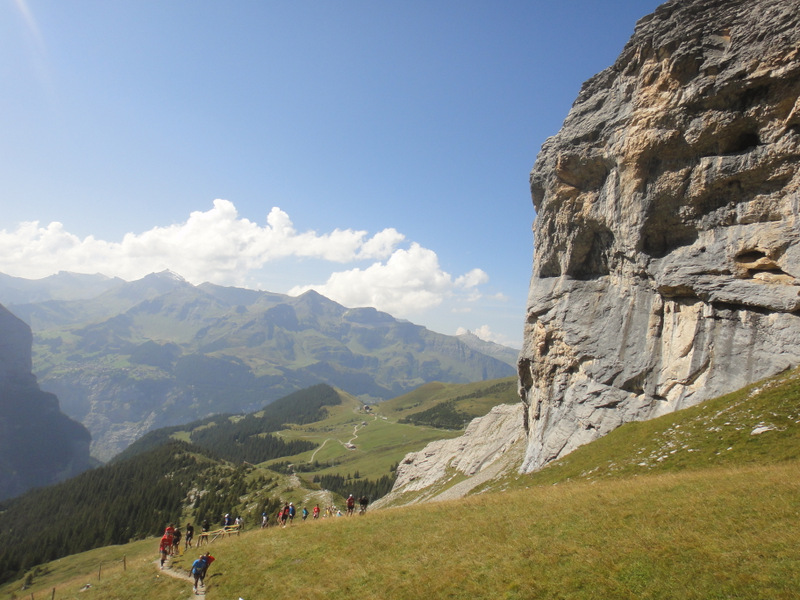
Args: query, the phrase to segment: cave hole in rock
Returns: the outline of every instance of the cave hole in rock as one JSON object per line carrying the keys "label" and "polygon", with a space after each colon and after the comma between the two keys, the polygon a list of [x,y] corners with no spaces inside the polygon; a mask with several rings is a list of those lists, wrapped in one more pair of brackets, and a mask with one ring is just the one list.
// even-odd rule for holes
{"label": "cave hole in rock", "polygon": [[784,275],[786,274],[773,259],[769,258],[763,251],[755,250],[747,250],[736,255],[735,260],[745,273],[747,278],[753,278],[757,273],[766,272],[778,275]]}
{"label": "cave hole in rock", "polygon": [[742,132],[721,149],[720,154],[725,155],[732,155],[745,153],[750,151],[762,144],[759,135],[753,131],[749,131],[747,132]]}
{"label": "cave hole in rock", "polygon": [[642,232],[642,247],[645,253],[655,258],[662,258],[678,248],[691,245],[695,242],[699,233],[693,228],[676,220],[665,217],[662,222],[657,218],[649,219]]}
{"label": "cave hole in rock", "polygon": [[585,231],[575,238],[569,267],[567,273],[576,279],[586,280],[610,274],[609,259],[615,241],[615,237],[612,231],[606,227],[598,224],[594,231]]}

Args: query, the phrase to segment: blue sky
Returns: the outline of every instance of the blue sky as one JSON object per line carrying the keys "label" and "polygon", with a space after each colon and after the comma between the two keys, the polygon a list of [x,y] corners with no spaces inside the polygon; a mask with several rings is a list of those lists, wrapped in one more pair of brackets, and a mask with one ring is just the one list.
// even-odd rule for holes
{"label": "blue sky", "polygon": [[464,329],[519,348],[533,251],[531,224],[534,218],[527,178],[542,142],[557,132],[583,82],[615,61],[638,21],[660,3],[648,0],[373,1],[49,0],[0,0],[0,272],[35,279],[63,270],[136,278],[168,268],[196,284],[204,281],[296,294],[311,287],[349,307],[370,305],[449,335]]}

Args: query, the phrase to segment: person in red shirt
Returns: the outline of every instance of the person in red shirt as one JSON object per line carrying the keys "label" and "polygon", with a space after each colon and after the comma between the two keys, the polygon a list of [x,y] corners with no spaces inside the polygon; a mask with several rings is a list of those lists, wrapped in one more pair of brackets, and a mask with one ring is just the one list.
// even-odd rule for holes
{"label": "person in red shirt", "polygon": [[165,528],[164,536],[168,541],[168,553],[172,555],[172,548],[174,535],[175,531],[174,524],[170,523],[166,529]]}
{"label": "person in red shirt", "polygon": [[167,557],[167,553],[171,550],[171,541],[166,534],[161,538],[159,547],[160,557],[160,565],[162,570]]}
{"label": "person in red shirt", "polygon": [[201,584],[204,588],[204,580],[208,571],[208,569],[215,559],[210,553],[205,554],[205,564],[200,580],[201,580]]}

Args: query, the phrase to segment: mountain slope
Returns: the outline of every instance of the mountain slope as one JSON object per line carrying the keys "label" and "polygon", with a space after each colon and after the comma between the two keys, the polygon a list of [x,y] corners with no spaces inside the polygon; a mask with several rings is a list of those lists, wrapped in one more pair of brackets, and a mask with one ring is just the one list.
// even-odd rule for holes
{"label": "mountain slope", "polygon": [[15,306],[15,310],[35,325],[34,363],[43,388],[59,395],[65,412],[84,423],[93,434],[92,455],[106,460],[150,429],[183,423],[217,413],[251,412],[284,395],[322,382],[351,393],[367,403],[399,396],[429,381],[470,382],[512,375],[514,369],[502,361],[479,352],[452,336],[445,336],[369,308],[348,309],[312,291],[297,297],[210,285],[194,286],[166,271],[111,288],[95,298],[77,301],[52,301]]}
{"label": "mountain slope", "polygon": [[[496,488],[459,500],[367,512],[367,516],[296,523],[292,528],[256,530],[215,542],[210,549],[217,560],[206,585],[210,597],[253,598],[368,599],[462,598],[523,600],[529,598],[634,598],[703,600],[710,598],[793,599],[800,584],[800,557],[794,549],[799,532],[800,464],[797,439],[800,417],[797,410],[798,372],[791,372],[728,396],[648,422],[628,424],[530,476],[514,472]],[[79,555],[29,573],[36,598],[57,589],[57,597],[72,597],[91,578],[94,594],[110,600],[143,597],[159,600],[190,593],[189,585],[177,589],[161,578],[153,561],[156,538],[143,550],[133,545],[96,555]],[[616,470],[612,462],[637,465],[653,453],[645,471]],[[172,560],[172,569],[186,570],[195,556],[189,554]],[[106,561],[128,553],[127,571]],[[103,580],[96,580],[99,562],[103,560]],[[7,593],[18,591],[18,585],[0,590]],[[569,470],[558,474],[559,463]]]}
{"label": "mountain slope", "polygon": [[[391,469],[407,451],[419,449],[432,439],[451,437],[455,432],[397,423],[396,415],[382,417],[379,406],[368,408],[354,398],[323,383],[288,395],[249,415],[219,415],[184,425],[151,431],[106,465],[55,486],[34,490],[0,506],[0,581],[40,561],[91,548],[158,534],[168,521],[216,522],[227,512],[242,515],[249,524],[259,520],[262,512],[272,515],[280,502],[339,504],[346,494],[367,495],[373,500],[390,489],[393,478]],[[435,397],[420,403],[428,407],[454,398],[480,412],[496,400],[497,391],[508,388],[508,379],[481,384],[447,385],[447,393],[434,385]],[[328,491],[319,490],[314,480],[319,480]]]}
{"label": "mountain slope", "polygon": [[32,336],[29,328],[0,304],[0,500],[17,495],[31,488],[51,484],[75,475],[95,465],[89,454],[90,435],[86,428],[69,418],[60,410],[58,398],[41,390],[32,372],[31,353]]}
{"label": "mountain slope", "polygon": [[[639,477],[646,474],[749,464],[767,464],[800,460],[800,372],[797,368],[726,395],[649,421],[629,423],[530,474],[520,475],[524,452],[525,439],[513,440],[471,472],[463,464],[464,455],[472,450],[460,448],[458,439],[449,440],[450,446],[430,445],[417,454],[408,456],[399,464],[395,488],[380,504],[395,506],[416,502],[420,499],[450,499],[464,495],[579,480],[594,481],[609,478]],[[445,465],[436,472],[437,465]]]}

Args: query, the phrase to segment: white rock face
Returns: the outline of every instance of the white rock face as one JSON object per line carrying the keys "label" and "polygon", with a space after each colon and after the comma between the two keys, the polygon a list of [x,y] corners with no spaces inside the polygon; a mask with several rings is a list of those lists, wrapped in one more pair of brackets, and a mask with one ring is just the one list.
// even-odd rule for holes
{"label": "white rock face", "polygon": [[[489,468],[505,455],[510,448],[525,435],[522,424],[524,415],[523,405],[496,405],[486,416],[475,419],[469,424],[463,436],[453,439],[431,442],[421,451],[407,455],[398,467],[396,481],[391,493],[375,503],[376,508],[388,504],[404,494],[426,490],[432,490],[430,494],[419,496],[415,500],[430,500],[453,477],[459,475],[473,476]],[[445,494],[449,498],[454,494]]]}
{"label": "white rock face", "polygon": [[531,193],[538,214],[534,225],[535,252],[523,348],[518,365],[529,439],[523,470],[532,471],[629,421],[651,418],[742,387],[800,362],[800,2],[775,0],[680,0],[667,3],[637,25],[636,32],[615,64],[586,83],[559,133],[544,144],[531,174]]}

